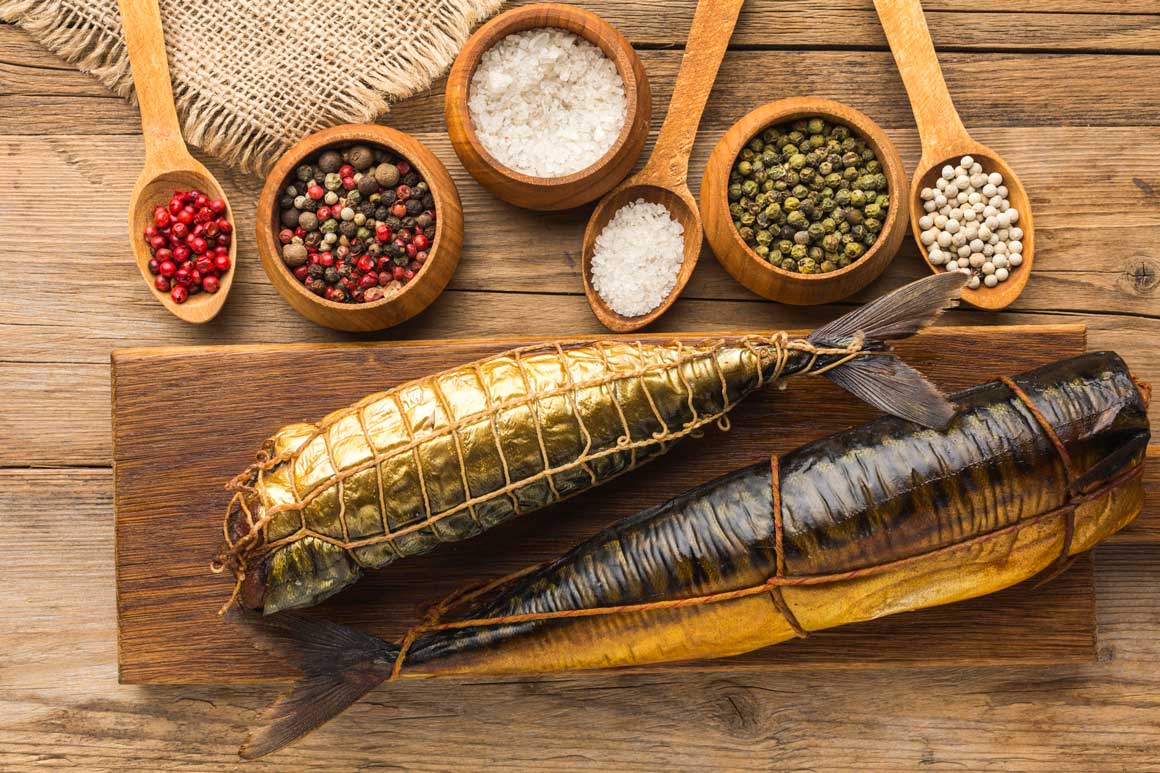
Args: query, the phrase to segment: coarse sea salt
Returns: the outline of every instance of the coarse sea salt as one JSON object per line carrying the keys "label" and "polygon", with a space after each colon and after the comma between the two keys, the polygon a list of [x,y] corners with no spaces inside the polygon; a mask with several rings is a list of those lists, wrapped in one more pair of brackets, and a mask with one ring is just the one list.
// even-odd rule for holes
{"label": "coarse sea salt", "polygon": [[627,317],[641,316],[655,309],[672,291],[683,262],[683,227],[662,204],[637,199],[618,210],[597,237],[591,264],[592,286],[611,309]]}
{"label": "coarse sea salt", "polygon": [[472,126],[482,146],[501,163],[516,171],[536,177],[560,177],[580,171],[598,161],[618,139],[628,111],[623,79],[613,62],[598,47],[570,32],[552,27],[509,34],[484,53],[471,79],[468,106]]}

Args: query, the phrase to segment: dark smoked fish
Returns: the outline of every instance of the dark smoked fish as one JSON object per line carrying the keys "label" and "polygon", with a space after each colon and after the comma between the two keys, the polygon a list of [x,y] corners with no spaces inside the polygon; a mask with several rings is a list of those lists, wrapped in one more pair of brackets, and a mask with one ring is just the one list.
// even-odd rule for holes
{"label": "dark smoked fish", "polygon": [[260,643],[301,669],[303,677],[266,710],[239,753],[248,759],[270,753],[324,723],[383,681],[401,678],[553,672],[730,656],[774,644],[800,634],[992,593],[1054,568],[1120,529],[1138,514],[1144,501],[1140,475],[1149,434],[1146,387],[1134,381],[1120,357],[1104,351],[1068,359],[1003,382],[985,384],[954,395],[959,410],[947,428],[937,431],[891,416],[812,442],[779,459],[744,468],[610,527],[549,564],[526,571],[456,604],[445,604],[398,644],[327,622],[276,615],[258,628]]}
{"label": "dark smoked fish", "polygon": [[684,437],[723,418],[740,401],[764,385],[807,373],[821,373],[872,405],[929,426],[943,426],[952,413],[947,402],[923,377],[887,352],[883,342],[911,335],[957,299],[963,277],[946,273],[910,284],[798,340],[782,334],[725,338],[698,344],[617,340],[564,343],[518,349],[376,393],[313,424],[286,425],[265,443],[260,461],[233,480],[234,497],[224,524],[225,542],[213,568],[233,570],[241,606],[269,613],[315,604],[357,580],[364,571],[477,534],[501,522],[585,491],[661,455]]}

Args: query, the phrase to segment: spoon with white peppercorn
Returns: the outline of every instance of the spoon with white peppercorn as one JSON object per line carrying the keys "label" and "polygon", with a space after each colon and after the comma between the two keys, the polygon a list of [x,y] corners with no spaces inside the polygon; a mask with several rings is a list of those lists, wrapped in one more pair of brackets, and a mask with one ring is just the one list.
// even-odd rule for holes
{"label": "spoon with white peppercorn", "polygon": [[962,122],[948,92],[919,0],[875,0],[876,9],[907,91],[921,139],[922,155],[913,177],[910,194],[911,225],[922,256],[933,271],[960,270],[973,276],[962,295],[962,300],[980,309],[997,310],[1007,307],[1022,293],[1030,274],[1034,258],[1034,229],[1029,198],[1021,180],[999,154],[971,138]]}

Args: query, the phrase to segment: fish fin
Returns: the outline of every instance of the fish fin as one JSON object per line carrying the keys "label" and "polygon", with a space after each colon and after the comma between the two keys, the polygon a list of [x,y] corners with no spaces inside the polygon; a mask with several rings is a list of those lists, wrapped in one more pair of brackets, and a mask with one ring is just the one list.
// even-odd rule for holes
{"label": "fish fin", "polygon": [[870,405],[887,413],[929,428],[944,429],[953,419],[956,409],[943,393],[920,373],[892,353],[877,353],[855,358],[822,374],[826,378]]}
{"label": "fish fin", "polygon": [[301,670],[304,675],[260,713],[257,726],[248,736],[239,749],[239,757],[249,760],[258,758],[278,750],[329,721],[389,677],[399,652],[398,647],[351,628],[325,621],[289,615],[280,615],[253,626],[256,647],[280,656]]}
{"label": "fish fin", "polygon": [[814,331],[808,338],[809,342],[819,345],[845,346],[860,337],[869,342],[878,342],[908,337],[932,323],[945,308],[956,306],[967,276],[954,272],[943,272],[907,284],[870,303],[866,304]]}
{"label": "fish fin", "polygon": [[1129,465],[1134,457],[1141,456],[1146,452],[1150,437],[1150,432],[1146,430],[1135,430],[1127,434],[1122,445],[1098,461],[1091,467],[1072,481],[1069,488],[1072,493],[1082,493],[1094,486],[1104,483],[1123,468]]}

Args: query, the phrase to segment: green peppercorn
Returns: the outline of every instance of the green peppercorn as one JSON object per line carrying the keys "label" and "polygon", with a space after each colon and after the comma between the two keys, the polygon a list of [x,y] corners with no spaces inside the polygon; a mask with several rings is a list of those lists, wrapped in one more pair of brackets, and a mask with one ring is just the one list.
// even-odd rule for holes
{"label": "green peppercorn", "polygon": [[742,240],[761,257],[772,256],[771,263],[792,271],[814,273],[833,271],[859,258],[880,234],[891,204],[882,165],[866,142],[844,125],[831,123],[819,115],[764,129],[741,149],[729,173],[727,192],[730,217]]}
{"label": "green peppercorn", "polygon": [[336,172],[326,174],[323,184],[324,188],[329,191],[338,191],[343,187],[341,176]]}

